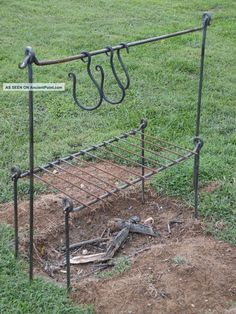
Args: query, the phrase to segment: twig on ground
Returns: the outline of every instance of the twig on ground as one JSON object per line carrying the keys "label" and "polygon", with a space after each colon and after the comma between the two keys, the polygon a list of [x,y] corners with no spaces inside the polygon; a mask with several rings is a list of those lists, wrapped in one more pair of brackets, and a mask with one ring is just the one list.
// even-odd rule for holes
{"label": "twig on ground", "polygon": [[180,224],[184,223],[184,221],[177,218],[182,214],[180,212],[176,217],[170,220],[167,224],[167,229],[169,234],[171,234],[171,226],[175,224]]}
{"label": "twig on ground", "polygon": [[149,247],[145,247],[139,250],[138,250],[132,254],[128,256],[131,257],[135,257],[137,255],[142,253],[151,249],[151,246],[147,246]]}
{"label": "twig on ground", "polygon": [[[98,243],[96,244],[110,240],[110,238],[105,238],[99,237],[97,238],[96,238],[88,240],[83,241],[70,245],[70,250],[75,249],[82,246],[90,244],[93,244]],[[62,247],[61,250],[64,251],[67,249],[64,247]]]}
{"label": "twig on ground", "polygon": [[104,235],[107,230],[107,228],[105,228],[102,233],[100,237],[103,238]]}

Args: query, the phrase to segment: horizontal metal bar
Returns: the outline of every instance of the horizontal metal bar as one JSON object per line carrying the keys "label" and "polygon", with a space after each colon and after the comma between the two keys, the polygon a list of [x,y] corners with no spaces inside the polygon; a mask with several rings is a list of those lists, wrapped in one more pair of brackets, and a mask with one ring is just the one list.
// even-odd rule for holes
{"label": "horizontal metal bar", "polygon": [[[122,147],[114,144],[111,144],[111,146],[115,147],[128,153],[130,153],[139,157],[142,158],[142,156],[136,153]],[[175,161],[174,160],[167,157],[161,155],[149,149],[145,148],[145,152],[148,152],[154,155],[155,156],[160,157],[167,160],[171,161]],[[163,164],[156,160],[151,158],[145,157],[145,160],[152,162],[154,162],[162,166],[163,166]],[[133,144],[128,141],[125,141],[130,144],[129,145],[137,148],[142,149],[142,146],[137,145]],[[123,140],[124,142],[124,139]],[[144,142],[145,144],[145,141]]]}
{"label": "horizontal metal bar", "polygon": [[102,201],[102,199],[100,199],[100,197],[91,192],[84,189],[76,184],[73,183],[57,174],[55,174],[47,169],[45,169],[41,168],[52,176],[56,178],[58,178],[63,181],[76,188],[84,192],[89,195],[94,197],[97,198],[97,199]]}
{"label": "horizontal metal bar", "polygon": [[175,147],[177,148],[185,151],[186,152],[194,152],[190,150],[179,146],[177,145],[164,140],[158,137],[152,136],[148,134],[146,134],[146,137],[151,138],[149,139],[157,140],[168,145],[173,146],[171,147]]}
{"label": "horizontal metal bar", "polygon": [[47,185],[52,187],[60,192],[64,195],[68,197],[74,201],[78,203],[82,204],[83,208],[88,207],[88,208],[93,209],[90,206],[76,199],[72,196],[66,193],[66,192],[59,188],[55,185],[54,184],[50,183],[46,180],[36,174],[34,174],[34,178],[35,177],[39,180],[43,182]]}
{"label": "horizontal metal bar", "polygon": [[[117,157],[127,161],[131,163],[135,164],[141,167],[145,168],[149,170],[156,171],[151,168],[152,167],[145,166],[140,163],[136,161],[131,160],[123,156],[112,151],[108,149],[109,148],[105,146],[106,150],[110,152],[113,155]],[[135,175],[140,177],[141,178],[145,178],[141,176],[140,176],[137,174]],[[125,170],[128,171],[130,170]],[[158,163],[157,161],[156,163]]]}
{"label": "horizontal metal bar", "polygon": [[[90,163],[83,159],[84,160],[79,160],[82,161],[84,163],[85,163],[89,166],[97,170],[107,174],[113,177],[114,178],[119,179],[119,180],[121,179],[116,176],[103,169],[100,168],[94,165],[94,163]],[[107,183],[108,184],[114,188],[112,189],[117,189],[119,192],[119,188],[114,185],[115,184]],[[77,157],[75,157],[75,159],[80,159]],[[123,182],[127,182],[125,181],[123,180]]]}
{"label": "horizontal metal bar", "polygon": [[[89,152],[97,149],[98,148],[105,146],[107,144],[112,143],[117,141],[117,139],[127,138],[128,136],[132,136],[139,132],[143,125],[147,125],[145,123],[141,123],[139,127],[139,128],[131,130],[131,131],[123,133],[119,136],[117,136],[107,141],[105,141],[99,144],[92,146],[87,149],[83,150],[80,150],[78,153],[72,154],[63,158],[58,159],[52,162],[46,164],[42,166],[44,168],[49,168],[53,165],[60,164],[61,162],[74,159],[76,157],[83,155],[87,152]],[[20,178],[25,178],[23,177],[29,176],[30,172],[28,170],[20,175]],[[42,171],[41,168],[41,167],[38,167],[34,169],[34,173],[36,173]]]}
{"label": "horizontal metal bar", "polygon": [[[105,163],[110,164],[113,166],[114,166],[114,163],[111,162],[107,160],[97,156],[88,152],[86,154],[103,162],[107,162]],[[120,169],[124,171],[128,172],[136,176],[137,176],[139,175],[130,170],[124,169],[119,165],[116,164],[115,166]],[[106,171],[106,173],[114,177],[119,180],[127,183],[128,184],[130,183],[126,180],[117,176]],[[105,170],[100,170],[103,171]]]}
{"label": "horizontal metal bar", "polygon": [[[189,158],[194,155],[194,152],[191,152],[186,155],[181,157],[170,163],[165,166],[163,166],[146,174],[142,177],[140,177],[131,181],[130,180],[130,185],[133,185],[138,183],[141,182],[143,177],[145,178],[146,179],[157,173],[158,173],[176,164],[180,163],[185,160]],[[73,209],[74,213],[75,212],[79,211],[87,207],[82,205],[83,206],[81,206]],[[97,200],[92,200],[86,205],[90,206],[98,202]],[[118,187],[122,190],[128,187],[127,183]],[[106,193],[107,194],[105,194],[99,197],[103,199],[108,197],[110,195]],[[114,193],[118,192],[114,190],[113,190]]]}
{"label": "horizontal metal bar", "polygon": [[[109,145],[113,147],[114,147],[127,153],[131,153],[129,154],[136,156],[140,158],[141,158],[143,157],[139,154],[129,150],[117,145],[113,144]],[[158,161],[151,158],[149,158],[145,156],[145,160],[151,162],[153,162],[162,166],[164,165]],[[139,164],[141,165],[139,166],[143,166],[141,162]],[[147,151],[146,148],[145,151]],[[131,145],[132,147],[132,144]]]}
{"label": "horizontal metal bar", "polygon": [[[116,167],[122,170],[132,174],[133,175],[143,177],[138,174],[129,169],[125,169],[121,166],[117,164],[115,164]],[[89,154],[91,153],[86,153],[90,155],[91,155],[91,156],[96,158],[101,161],[111,165],[114,166],[114,163],[113,163],[106,159],[99,157],[95,155]],[[123,181],[127,183],[126,181],[122,179]]]}
{"label": "horizontal metal bar", "polygon": [[[106,189],[91,181],[86,179],[81,176],[79,176],[79,175],[69,171],[66,169],[60,166],[56,165],[53,166],[56,167],[56,168],[61,170],[61,171],[69,174],[73,177],[77,178],[89,184],[94,186],[98,189],[102,190],[108,193],[109,193],[111,192]],[[98,179],[100,178],[96,177],[97,180],[100,180]],[[70,166],[73,166],[71,163]]]}
{"label": "horizontal metal bar", "polygon": [[[53,184],[48,182],[41,177],[35,174],[33,175],[37,178],[46,184],[50,186],[51,186],[59,191],[63,194],[69,197],[73,200],[83,205],[73,209],[73,211],[79,211],[87,207],[88,208],[92,209],[90,206],[105,198],[106,198],[112,194],[110,193],[116,193],[126,188],[142,181],[143,178],[147,179],[153,175],[162,171],[165,169],[169,168],[175,164],[177,164],[181,162],[194,155],[196,153],[192,152],[191,152],[186,155],[181,157],[170,163],[155,170],[151,170],[148,174],[147,172],[144,176],[138,176],[138,178],[137,178],[114,189],[109,192],[102,195],[98,198],[96,195],[94,200],[92,200],[86,204],[76,199],[68,194],[64,191]],[[195,148],[195,150],[199,147],[198,143]],[[98,168],[99,170],[104,171],[103,169]],[[122,182],[122,180],[120,177],[119,180],[120,178]],[[110,175],[113,176],[113,174]]]}
{"label": "horizontal metal bar", "polygon": [[[146,140],[143,140],[134,136],[135,137],[131,137],[134,139],[138,141],[144,142],[158,148],[158,149],[166,151],[177,156],[182,157],[183,155],[179,153],[172,150],[168,149],[167,148],[152,142],[145,139]],[[128,142],[127,139],[126,141]],[[146,148],[145,149],[146,151]]]}
{"label": "horizontal metal bar", "polygon": [[[141,45],[158,41],[178,36],[184,35],[190,33],[201,31],[203,29],[203,25],[201,27],[189,29],[159,36],[141,40],[130,42],[125,45],[128,47],[132,47]],[[82,53],[78,54],[80,55],[76,55],[58,59],[50,60],[45,60],[39,61],[35,56],[33,60],[35,64],[39,66],[43,66],[57,64],[69,62],[85,58],[86,56]],[[90,56],[93,56],[106,53],[110,51],[107,47],[103,49],[97,50],[89,52]],[[112,46],[113,51],[123,49],[125,48],[125,46],[121,44],[120,44],[113,47]],[[25,65],[25,61],[21,65]],[[24,66],[20,66],[21,69]]]}
{"label": "horizontal metal bar", "polygon": [[[173,159],[169,158],[158,153],[146,148],[145,146],[145,152],[148,152],[154,155],[154,156],[159,157],[166,160],[170,161],[174,161]],[[142,146],[134,144],[129,141],[125,139],[122,139],[122,141],[124,141],[128,143],[129,145],[137,148],[142,149]],[[146,157],[145,156],[145,160],[149,161],[154,162],[160,165],[164,165],[156,160],[150,159]],[[138,139],[144,143],[146,143],[146,141],[141,139]],[[126,150],[128,152],[133,153],[133,152]],[[111,145],[115,147],[114,143],[113,145],[112,143]],[[123,148],[120,148],[121,149],[123,150]],[[179,156],[184,156],[182,155],[181,155]],[[140,156],[141,158],[143,157],[141,156]],[[117,147],[119,148],[118,146]]]}
{"label": "horizontal metal bar", "polygon": [[[77,153],[73,154],[46,164],[41,167],[38,167],[34,169],[34,173],[37,173],[43,170],[40,168],[44,168],[46,169],[52,167],[52,165],[56,165],[61,163],[62,162],[74,159],[76,159],[80,156],[85,154],[88,152],[93,151],[97,149],[105,146],[117,141],[121,139],[125,139],[131,136],[136,139],[135,135],[139,132],[140,132],[141,126],[146,124],[142,123],[141,123],[139,127],[139,128],[131,130],[131,131],[123,133],[119,136],[114,137],[111,139],[107,141],[105,141],[99,144],[92,146],[87,149],[83,150],[81,150]],[[193,151],[184,148],[161,139],[162,138],[151,136],[147,134],[146,133],[146,137],[149,137],[150,139],[157,140],[168,145],[172,146],[185,151],[186,152],[190,152],[194,154],[197,154],[196,149]],[[23,178],[29,176],[30,172],[26,171],[20,175],[20,178]],[[168,149],[163,147],[163,149],[167,150]],[[99,158],[98,157],[94,155],[93,157]],[[153,145],[158,145],[154,143],[153,143]]]}
{"label": "horizontal metal bar", "polygon": [[[113,186],[111,187],[115,188],[117,187],[113,185],[115,184],[112,184],[109,182],[93,174],[92,174],[89,172],[76,165],[74,165],[67,161],[62,161],[65,163],[71,166],[71,167],[79,169],[81,172],[87,174],[87,175],[92,177],[93,178],[94,178],[100,182],[101,182],[109,186]],[[91,164],[87,162],[88,165],[91,166]],[[84,160],[83,161],[84,163]]]}

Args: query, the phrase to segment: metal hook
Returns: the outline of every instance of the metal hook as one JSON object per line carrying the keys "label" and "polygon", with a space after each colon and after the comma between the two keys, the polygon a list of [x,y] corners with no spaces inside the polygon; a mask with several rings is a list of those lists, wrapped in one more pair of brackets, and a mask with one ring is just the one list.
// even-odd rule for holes
{"label": "metal hook", "polygon": [[[110,46],[109,46],[105,48],[109,50],[106,53],[107,56],[110,56],[110,65],[112,70],[112,72],[116,80],[118,85],[122,92],[121,98],[120,99],[116,101],[110,100],[108,99],[104,92],[104,80],[101,81],[101,88],[103,95],[104,100],[109,103],[112,104],[118,104],[122,102],[125,97],[125,88],[124,88],[122,83],[119,78],[115,69],[114,62],[114,52],[112,47]],[[97,66],[97,69],[98,67],[101,72],[102,70],[103,77],[104,79],[104,72],[101,66]],[[110,52],[110,55],[109,54]]]}
{"label": "metal hook", "polygon": [[[98,103],[92,106],[84,106],[78,99],[76,95],[76,87],[77,81],[76,76],[74,73],[70,72],[68,75],[69,78],[72,79],[73,83],[73,98],[75,102],[78,106],[84,110],[91,111],[97,109],[101,104],[103,100],[103,92],[98,83],[94,77],[91,71],[91,55],[89,52],[85,51],[81,53],[85,54],[83,55],[88,58],[87,63],[87,72],[91,80],[98,90],[99,94],[99,99]],[[101,73],[101,86],[103,86],[104,78],[104,72],[100,65],[99,67],[97,64],[96,68],[97,72],[99,69]]]}
{"label": "metal hook", "polygon": [[[129,88],[130,84],[130,79],[127,68],[124,63],[121,56],[120,51],[122,48],[117,50],[117,56],[120,64],[124,72],[126,77],[126,82],[127,80],[125,87],[123,84],[123,87],[125,90]],[[127,53],[129,54],[129,48],[127,44],[125,43],[120,43],[121,46],[122,44],[123,48],[125,48]]]}
{"label": "metal hook", "polygon": [[38,64],[38,60],[36,59],[34,49],[33,51],[32,47],[28,46],[25,49],[25,57],[22,63],[18,64],[18,66],[21,70],[22,69],[26,68],[28,64],[30,64],[34,63]]}
{"label": "metal hook", "polygon": [[21,174],[21,169],[17,166],[15,166],[11,168],[11,177],[13,181],[16,180],[18,180],[20,178]]}
{"label": "metal hook", "polygon": [[210,13],[206,12],[204,12],[202,18],[202,23],[204,27],[211,25],[211,23],[212,17]]}

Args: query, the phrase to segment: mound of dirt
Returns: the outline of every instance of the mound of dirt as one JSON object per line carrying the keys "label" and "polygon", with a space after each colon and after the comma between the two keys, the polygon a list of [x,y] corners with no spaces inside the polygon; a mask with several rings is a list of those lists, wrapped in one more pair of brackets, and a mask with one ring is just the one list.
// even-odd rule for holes
{"label": "mound of dirt", "polygon": [[[77,265],[71,266],[72,286],[71,298],[77,303],[93,303],[96,313],[122,314],[177,313],[197,313],[201,314],[214,313],[234,313],[230,308],[236,300],[236,249],[223,242],[212,239],[204,230],[204,224],[194,219],[192,209],[173,199],[156,195],[151,189],[146,192],[146,203],[142,204],[139,187],[109,199],[103,206],[97,206],[71,215],[70,226],[70,242],[73,243],[97,237],[109,235],[109,222],[115,218],[127,219],[135,215],[139,216],[142,222],[151,217],[153,221],[153,227],[160,232],[161,237],[155,237],[139,234],[130,234],[127,240],[115,256],[126,256],[130,262],[130,267],[119,274],[112,274],[112,268],[109,276],[105,279],[97,275],[95,264]],[[39,274],[45,273],[55,281],[64,284],[66,280],[64,251],[60,250],[64,244],[64,218],[61,202],[62,195],[49,194],[37,197],[35,204],[35,271]],[[28,246],[28,201],[21,201],[19,205],[20,240],[21,252],[26,253]],[[1,204],[0,220],[13,224],[13,211],[12,204]],[[78,249],[72,252],[72,256],[76,256],[86,249],[87,254],[104,251],[104,242],[99,245],[90,245]],[[167,226],[167,222],[178,217],[179,223],[172,224],[170,231]]]}
{"label": "mound of dirt", "polygon": [[191,313],[224,313],[224,310],[230,306],[230,302],[235,302],[236,298],[236,285],[235,260],[232,259],[232,252],[230,247],[224,243],[217,243],[212,239],[199,235],[199,236],[188,237],[177,243],[153,245],[150,251],[138,256],[132,260],[132,270],[118,277],[104,281],[96,280],[89,280],[76,286],[75,291],[72,296],[75,301],[79,300],[85,303],[89,302],[95,305],[96,313]]}

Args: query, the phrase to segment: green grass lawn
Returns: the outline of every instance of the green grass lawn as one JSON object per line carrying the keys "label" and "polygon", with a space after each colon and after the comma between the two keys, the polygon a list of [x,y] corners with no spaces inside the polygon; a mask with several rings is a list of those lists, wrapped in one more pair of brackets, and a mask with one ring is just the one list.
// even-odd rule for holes
{"label": "green grass lawn", "polygon": [[30,284],[25,272],[25,264],[21,262],[16,261],[13,253],[12,244],[12,240],[13,234],[12,229],[3,225],[0,225],[0,257],[1,255],[0,264],[0,314],[31,313],[56,314],[60,313],[83,314],[90,314],[94,313],[92,306],[83,306],[75,307],[69,299],[68,299],[64,289],[60,289],[53,284],[44,282],[42,279],[36,279]]}
{"label": "green grass lawn", "polygon": [[[34,48],[39,59],[49,59],[76,54],[84,50],[95,50],[106,46],[159,35],[200,25],[202,13],[207,10],[213,14],[212,25],[208,28],[202,110],[201,136],[205,143],[202,151],[201,166],[201,185],[204,186],[213,181],[219,181],[220,187],[211,194],[203,193],[201,201],[201,215],[209,221],[209,230],[217,237],[236,245],[236,153],[235,94],[236,72],[235,63],[236,47],[235,43],[236,29],[236,2],[229,0],[197,0],[189,1],[139,0],[123,1],[107,0],[87,1],[43,0],[39,2],[31,1],[2,0],[0,21],[1,33],[0,59],[1,63],[0,72],[1,83],[14,82],[26,82],[27,78],[26,70],[19,70],[17,66],[23,59],[24,47],[29,45]],[[81,61],[47,67],[34,67],[35,82],[66,82],[66,92],[35,92],[35,121],[36,165],[73,152],[136,126],[143,117],[148,117],[150,132],[182,145],[191,147],[195,127],[194,123],[197,94],[201,37],[200,32],[189,35],[138,47],[131,48],[128,56],[123,53],[131,78],[131,87],[123,104],[119,106],[102,105],[96,112],[85,112],[76,107],[72,99],[71,84],[66,75],[71,71],[75,71],[80,81],[78,93],[84,102],[95,101],[96,95],[86,76],[84,65]],[[1,88],[0,109],[0,145],[1,149],[0,166],[0,202],[9,202],[12,198],[11,183],[9,179],[9,170],[12,165],[19,164],[23,170],[28,168],[28,121],[27,94],[20,92],[4,92]],[[27,299],[35,297],[38,301],[38,313],[40,313],[40,304],[55,306],[57,298],[62,298],[63,293],[57,289],[38,281],[29,287],[21,266],[14,262],[11,250],[1,242],[1,275],[0,296],[4,296],[2,313],[27,313],[31,313]],[[152,182],[158,191],[192,202],[192,160],[171,169],[156,177]],[[107,74],[106,89],[117,91],[108,69],[106,56],[97,56],[95,60],[104,65]],[[0,228],[1,237],[8,243],[11,236],[8,229]],[[217,220],[223,220],[226,228],[221,232],[213,227]],[[62,306],[48,312],[52,313],[66,313],[64,302]],[[21,184],[20,189],[22,195],[27,192],[28,186]],[[18,294],[17,289],[22,289],[22,293]],[[68,313],[75,311],[68,308]],[[33,295],[37,291],[37,298]]]}

